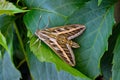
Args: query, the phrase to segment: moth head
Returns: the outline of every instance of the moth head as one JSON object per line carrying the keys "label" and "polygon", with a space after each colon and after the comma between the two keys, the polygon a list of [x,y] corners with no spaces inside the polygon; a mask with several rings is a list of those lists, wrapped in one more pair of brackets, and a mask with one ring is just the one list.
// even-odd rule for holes
{"label": "moth head", "polygon": [[40,31],[41,30],[37,30],[35,33],[35,35],[38,35]]}
{"label": "moth head", "polygon": [[36,29],[35,35],[39,36],[39,35],[43,34],[47,34],[47,32],[43,31],[38,29],[37,31]]}

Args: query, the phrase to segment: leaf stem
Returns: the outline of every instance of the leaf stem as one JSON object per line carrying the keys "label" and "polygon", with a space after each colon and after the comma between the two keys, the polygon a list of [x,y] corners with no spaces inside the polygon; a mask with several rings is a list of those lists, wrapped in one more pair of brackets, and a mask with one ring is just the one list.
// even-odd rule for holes
{"label": "leaf stem", "polygon": [[24,59],[18,64],[17,68],[18,68],[27,60]]}
{"label": "leaf stem", "polygon": [[22,51],[25,57],[25,59],[21,61],[17,67],[19,66],[19,68],[21,64],[22,66],[23,61],[24,63],[26,59],[27,61],[26,52],[27,51],[25,51],[23,43],[21,38],[17,27],[15,23],[14,24],[14,28],[16,32],[20,45],[22,49]]}

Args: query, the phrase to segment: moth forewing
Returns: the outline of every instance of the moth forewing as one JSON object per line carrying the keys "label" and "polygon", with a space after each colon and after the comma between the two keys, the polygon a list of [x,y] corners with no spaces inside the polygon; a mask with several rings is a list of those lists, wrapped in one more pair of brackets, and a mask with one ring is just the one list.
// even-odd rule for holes
{"label": "moth forewing", "polygon": [[72,66],[75,66],[76,62],[75,61],[75,57],[71,48],[70,45],[66,44],[68,48],[69,52],[70,50],[71,58],[69,58],[70,60],[69,64]]}
{"label": "moth forewing", "polygon": [[71,24],[73,25],[68,25],[56,27],[51,28],[47,29],[46,30],[57,36],[57,35],[61,35],[61,34],[65,36],[70,40],[82,34],[83,32],[86,28],[84,25],[76,24]]}
{"label": "moth forewing", "polygon": [[38,37],[40,39],[48,45],[57,55],[67,63],[72,66],[75,66],[75,58],[72,50],[71,47],[76,48],[80,47],[79,46],[79,45],[71,40],[72,39],[80,35],[85,30],[85,26],[84,25],[74,24],[73,25],[59,26],[61,27],[50,28],[42,30],[37,30],[35,33]]}
{"label": "moth forewing", "polygon": [[74,27],[74,28],[69,31],[70,36],[68,38],[69,40],[73,39],[78,36],[82,34],[85,29],[86,29],[84,25],[74,24],[76,25],[71,25],[76,27]]}

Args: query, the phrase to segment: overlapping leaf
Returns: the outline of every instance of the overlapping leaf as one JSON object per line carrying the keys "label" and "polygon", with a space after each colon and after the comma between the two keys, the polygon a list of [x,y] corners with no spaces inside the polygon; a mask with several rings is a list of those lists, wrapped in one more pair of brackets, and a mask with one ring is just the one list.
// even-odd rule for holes
{"label": "overlapping leaf", "polygon": [[[112,71],[111,71],[113,64],[112,63],[113,57],[114,53],[113,55],[114,52],[113,51],[115,47],[116,41],[120,32],[120,26],[114,25],[113,31],[111,36],[109,37],[108,44],[108,49],[103,56],[101,62],[101,66],[102,70],[101,68],[102,74],[103,75],[105,80],[110,80],[111,77],[112,79]],[[115,80],[116,80],[116,79],[115,78]]]}
{"label": "overlapping leaf", "polygon": [[9,49],[8,49],[5,37],[3,36],[1,32],[0,33],[0,45],[2,45],[8,52],[9,53],[10,53]]}
{"label": "overlapping leaf", "polygon": [[120,64],[120,57],[119,59],[120,55],[120,24],[118,25],[119,29],[118,27],[119,32],[118,30],[119,35],[117,39],[117,41],[113,52],[114,54],[113,61],[112,74],[112,80],[119,80],[120,78],[120,67],[119,62]]}
{"label": "overlapping leaf", "polygon": [[99,6],[102,2],[102,0],[98,0],[98,4]]}
{"label": "overlapping leaf", "polygon": [[[0,36],[0,46],[1,44],[0,51],[0,80],[10,80],[8,79],[15,80],[19,80],[21,76],[19,72],[15,67],[13,62],[12,59],[13,49],[12,51],[13,47],[12,45],[13,41],[13,36],[12,38],[13,34],[13,30],[12,25],[13,27],[12,23],[13,24],[12,20],[13,22],[13,18],[9,16],[3,15],[1,15],[0,18],[0,31],[1,29]],[[4,34],[5,36],[2,35]],[[13,73],[15,74],[12,74]]]}
{"label": "overlapping leaf", "polygon": [[[34,56],[32,52],[31,53],[29,49],[28,51],[28,45],[27,47],[27,57],[29,66],[32,76],[33,79],[36,80],[50,80],[48,79],[53,80],[62,80],[60,79],[65,80],[92,80],[88,78],[76,70],[72,68],[65,64],[61,61],[60,60],[61,59],[56,59],[59,60],[59,61],[59,65],[60,63],[59,68],[65,68],[59,71],[57,71],[56,66],[54,64],[46,62],[41,62]],[[49,51],[50,50],[44,49],[45,50]],[[70,72],[71,72],[71,74],[67,73]],[[49,57],[52,55],[48,55]],[[43,58],[44,60],[44,55]],[[33,64],[35,65],[30,65]],[[61,67],[62,66],[64,67]],[[69,69],[66,69],[67,68]]]}
{"label": "overlapping leaf", "polygon": [[28,10],[23,10],[18,8],[10,2],[3,0],[4,1],[0,1],[0,15],[5,14],[12,15],[16,13],[26,12]]}

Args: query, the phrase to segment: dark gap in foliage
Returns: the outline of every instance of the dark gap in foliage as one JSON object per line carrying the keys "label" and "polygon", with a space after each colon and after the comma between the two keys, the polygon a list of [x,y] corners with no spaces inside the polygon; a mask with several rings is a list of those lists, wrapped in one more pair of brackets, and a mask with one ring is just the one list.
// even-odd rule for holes
{"label": "dark gap in foliage", "polygon": [[22,79],[19,80],[32,80],[30,76],[29,68],[28,67],[26,62],[22,64],[19,68],[20,71],[22,75]]}
{"label": "dark gap in foliage", "polygon": [[113,51],[115,46],[118,35],[120,32],[120,26],[117,26],[120,25],[120,24],[117,25],[116,24],[113,28],[112,35],[109,37],[108,42],[108,49],[104,54],[101,60],[101,69],[103,76],[105,79],[105,80],[109,80],[112,76],[112,71],[111,73],[112,65],[113,55]]}
{"label": "dark gap in foliage", "polygon": [[104,80],[103,77],[104,76],[99,76],[94,80]]}
{"label": "dark gap in foliage", "polygon": [[[21,80],[31,80],[30,74],[28,66],[26,62],[24,62],[21,64],[19,63],[23,61],[22,60],[26,59],[25,58],[25,54],[24,56],[23,50],[20,45],[20,43],[18,39],[18,34],[17,36],[16,31],[14,28],[14,33],[13,48],[14,52],[13,59],[16,66],[16,68],[17,66],[20,72],[21,72],[22,78]],[[23,14],[17,14],[15,15],[16,17],[16,21],[15,19],[16,26],[18,30],[18,31],[20,34],[21,39],[22,39],[23,44],[24,48],[23,46],[24,50],[28,40],[27,35],[27,30],[24,24],[23,19]]]}
{"label": "dark gap in foliage", "polygon": [[[16,31],[14,28],[14,38],[13,43],[14,55],[14,59],[15,65],[18,65],[20,61],[24,59],[24,54],[22,48],[21,49],[20,43],[18,39],[18,37],[16,33]],[[19,34],[20,33],[21,40],[22,38],[23,45],[26,46],[24,44],[28,43],[27,42],[27,31],[25,26],[23,22],[23,18],[22,14],[18,14],[14,15],[16,16],[16,21],[15,19],[17,29],[18,29]],[[17,60],[16,61],[16,59],[17,59]]]}

